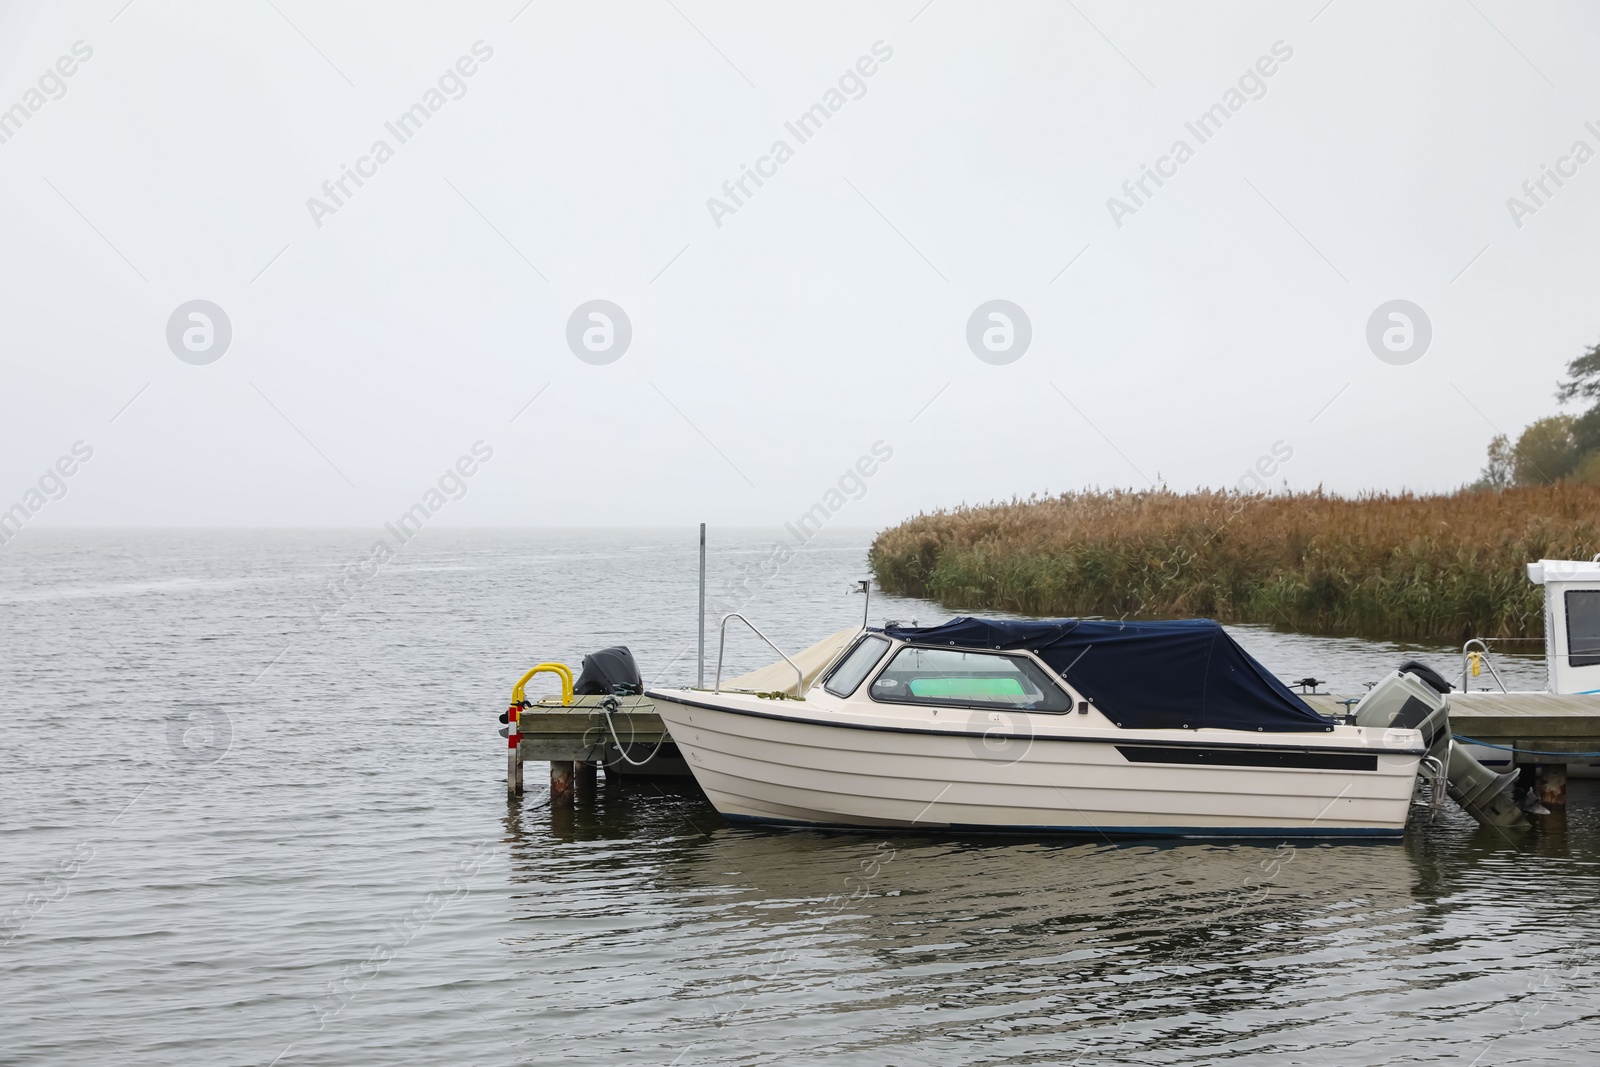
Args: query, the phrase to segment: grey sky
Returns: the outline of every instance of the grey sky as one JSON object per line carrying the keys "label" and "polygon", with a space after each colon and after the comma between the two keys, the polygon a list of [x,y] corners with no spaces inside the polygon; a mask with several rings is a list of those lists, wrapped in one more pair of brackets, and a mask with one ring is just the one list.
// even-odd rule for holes
{"label": "grey sky", "polygon": [[[1593,6],[1494,2],[1206,5],[893,3],[760,6],[705,2],[324,5],[286,0],[207,5],[109,0],[60,8],[0,5],[0,109],[20,103],[80,40],[94,53],[0,145],[0,507],[11,505],[81,438],[95,451],[30,523],[47,525],[378,525],[410,507],[479,439],[494,451],[435,520],[446,525],[775,524],[803,513],[880,440],[893,450],[835,522],[882,525],[930,507],[1095,485],[1229,486],[1280,441],[1293,451],[1271,480],[1298,488],[1447,490],[1477,476],[1489,436],[1550,412],[1563,363],[1600,338],[1590,228],[1600,212],[1600,160],[1586,161],[1517,226],[1506,202],[1600,126],[1593,62],[1600,14]],[[1381,362],[1365,340],[1372,311],[1394,298],[1415,302],[1432,322],[1429,350],[1406,366]],[[967,346],[968,316],[993,299],[1013,301],[1031,320],[1032,344],[1014,363],[984,363]],[[610,364],[583,362],[567,346],[568,317],[595,298],[615,302],[632,322],[630,347]],[[220,360],[194,366],[168,349],[168,317],[196,298],[223,308],[233,336]],[[306,204],[382,139],[394,153],[317,221]],[[782,139],[792,152],[728,214],[707,206]],[[1254,76],[1204,144],[1188,129],[1280,43],[1271,77]],[[1135,204],[1122,189],[1183,139],[1193,154]],[[387,127],[444,78],[439,106],[403,144]],[[839,107],[802,143],[786,126],[841,86]],[[1113,220],[1111,196],[1137,209]]]}

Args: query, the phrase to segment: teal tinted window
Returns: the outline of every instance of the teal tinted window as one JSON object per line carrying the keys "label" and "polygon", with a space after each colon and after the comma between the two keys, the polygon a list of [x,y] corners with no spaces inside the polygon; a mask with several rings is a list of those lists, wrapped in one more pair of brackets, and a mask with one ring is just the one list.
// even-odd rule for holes
{"label": "teal tinted window", "polygon": [[968,707],[998,708],[1058,713],[1071,710],[1071,698],[1036,663],[1024,657],[954,649],[906,647],[901,649],[874,681],[870,692],[875,701]]}

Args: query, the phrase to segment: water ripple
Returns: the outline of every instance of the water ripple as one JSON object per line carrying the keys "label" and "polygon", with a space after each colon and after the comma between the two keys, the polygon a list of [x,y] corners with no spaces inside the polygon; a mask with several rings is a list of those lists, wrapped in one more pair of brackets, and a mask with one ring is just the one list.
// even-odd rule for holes
{"label": "water ripple", "polygon": [[[8,651],[0,666],[8,744],[0,758],[0,939],[0,1060],[7,1063],[336,1064],[364,1063],[851,1064],[1317,1064],[1579,1062],[1596,1040],[1600,815],[1592,782],[1573,782],[1571,809],[1514,846],[1450,809],[1397,845],[1304,846],[1079,843],[758,831],[724,825],[692,786],[609,780],[576,809],[504,804],[503,751],[493,730],[510,682],[535,659],[567,659],[624,640],[663,682],[692,678],[695,538],[676,534],[427,531],[339,612],[318,621],[310,605],[328,579],[365,556],[369,537],[352,533],[58,533],[32,530],[0,556]],[[860,618],[844,583],[863,574],[864,535],[830,532],[740,601],[784,647],[797,647]],[[1284,676],[1326,675],[1352,688],[1418,653],[1450,667],[1450,651],[1236,629],[1243,642]],[[766,558],[774,533],[742,532],[713,547],[713,587],[726,593],[740,563]],[[878,597],[878,613],[933,622],[944,614],[929,604]],[[758,666],[767,655],[754,641],[729,647],[730,671]]]}

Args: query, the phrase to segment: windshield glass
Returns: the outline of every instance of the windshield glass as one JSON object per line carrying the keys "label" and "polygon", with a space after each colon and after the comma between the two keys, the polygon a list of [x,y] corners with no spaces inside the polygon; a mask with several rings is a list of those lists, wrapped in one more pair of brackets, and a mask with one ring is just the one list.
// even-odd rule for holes
{"label": "windshield glass", "polygon": [[889,645],[888,641],[882,637],[868,636],[861,641],[832,672],[824,686],[825,691],[842,698],[850,696],[881,658]]}

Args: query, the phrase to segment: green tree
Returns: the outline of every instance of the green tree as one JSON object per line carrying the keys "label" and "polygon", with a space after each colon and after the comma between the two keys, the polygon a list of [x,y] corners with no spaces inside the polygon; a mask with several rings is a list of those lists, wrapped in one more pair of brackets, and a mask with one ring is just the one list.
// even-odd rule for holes
{"label": "green tree", "polygon": [[1568,379],[1559,384],[1556,398],[1563,403],[1578,397],[1600,402],[1600,344],[1593,345],[1582,355],[1569,362],[1567,369]]}
{"label": "green tree", "polygon": [[1590,485],[1600,484],[1600,450],[1583,456],[1575,467],[1571,477],[1577,482]]}
{"label": "green tree", "polygon": [[1514,449],[1513,478],[1518,486],[1551,484],[1571,474],[1577,465],[1580,456],[1575,444],[1573,430],[1575,420],[1572,416],[1556,415],[1535,421],[1523,430]]}
{"label": "green tree", "polygon": [[1514,455],[1506,434],[1497,434],[1489,443],[1487,463],[1473,488],[1500,491],[1512,485],[1514,481]]}

